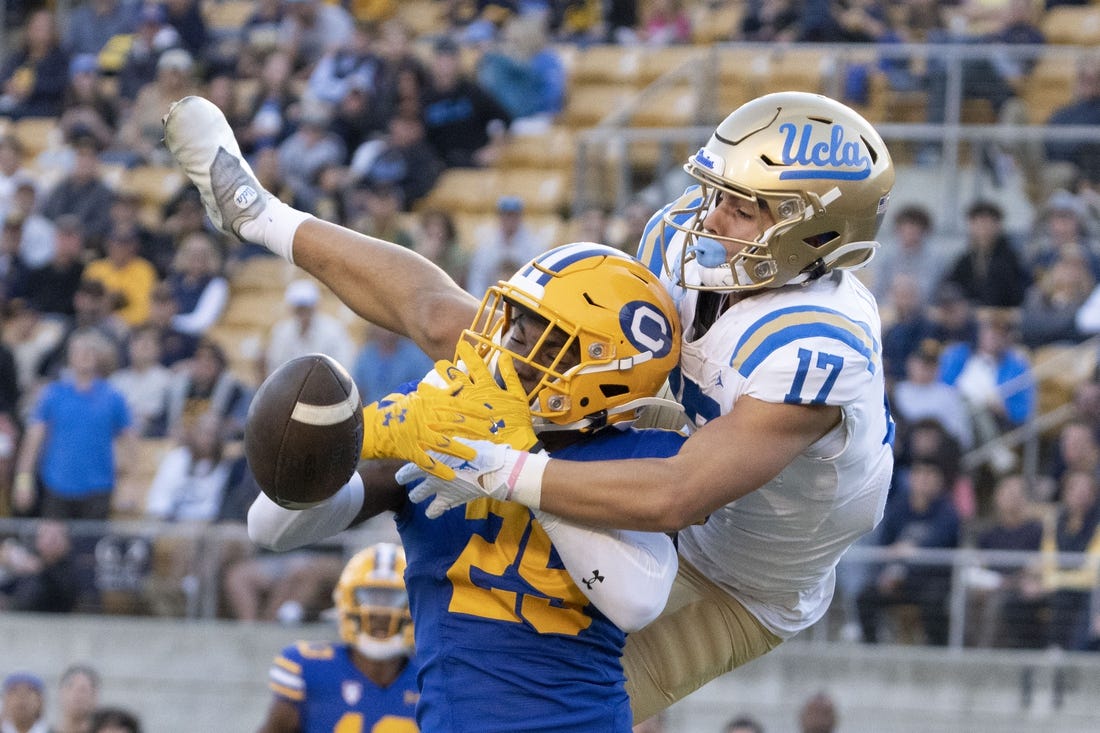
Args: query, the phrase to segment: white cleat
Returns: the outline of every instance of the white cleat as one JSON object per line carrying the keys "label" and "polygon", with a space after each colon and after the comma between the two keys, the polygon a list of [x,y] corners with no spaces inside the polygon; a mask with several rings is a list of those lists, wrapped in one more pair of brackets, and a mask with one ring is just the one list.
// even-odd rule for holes
{"label": "white cleat", "polygon": [[207,214],[218,229],[227,234],[233,234],[243,239],[240,234],[241,225],[258,217],[265,208],[271,195],[261,187],[254,173],[244,158],[230,126],[221,110],[211,102],[199,96],[188,96],[172,104],[163,120],[165,145],[199,191]]}

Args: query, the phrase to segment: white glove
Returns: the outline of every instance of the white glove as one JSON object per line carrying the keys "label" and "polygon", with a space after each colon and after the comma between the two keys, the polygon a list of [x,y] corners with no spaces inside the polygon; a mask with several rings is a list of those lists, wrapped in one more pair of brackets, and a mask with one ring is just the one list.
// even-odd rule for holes
{"label": "white glove", "polygon": [[395,477],[398,482],[404,485],[423,478],[423,482],[410,491],[409,497],[415,504],[435,495],[434,499],[426,511],[428,518],[437,518],[449,509],[479,498],[491,498],[503,501],[514,501],[537,510],[541,499],[541,481],[550,456],[515,450],[507,446],[486,441],[470,441],[456,438],[478,451],[474,458],[461,462],[449,456],[434,456],[439,460],[449,461],[456,473],[454,480],[446,481],[430,475],[414,464],[407,464],[398,471]]}

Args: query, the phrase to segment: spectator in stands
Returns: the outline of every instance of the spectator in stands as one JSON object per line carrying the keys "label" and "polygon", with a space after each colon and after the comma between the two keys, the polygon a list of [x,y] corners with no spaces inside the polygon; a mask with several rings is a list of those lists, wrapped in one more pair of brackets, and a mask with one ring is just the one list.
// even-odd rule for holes
{"label": "spectator in stands", "polygon": [[639,36],[643,42],[652,46],[662,46],[692,43],[692,26],[691,19],[681,0],[658,0],[645,5]]}
{"label": "spectator in stands", "polygon": [[98,56],[113,38],[129,34],[133,31],[136,6],[135,0],[89,0],[71,7],[64,42],[65,49],[73,56],[83,55]]}
{"label": "spectator in stands", "polygon": [[1002,208],[991,201],[977,201],[967,209],[967,248],[948,269],[944,281],[957,283],[971,302],[978,306],[1013,307],[1022,304],[1026,288],[1030,285],[1032,278],[1004,231]]}
{"label": "spectator in stands", "polygon": [[447,166],[475,167],[492,165],[499,156],[512,116],[498,101],[479,85],[466,77],[462,71],[459,47],[453,40],[445,37],[437,41],[433,48],[430,81],[424,92],[422,114],[426,130],[427,139]]}
{"label": "spectator in stands", "polygon": [[428,85],[429,73],[411,43],[411,30],[402,20],[394,18],[381,25],[377,46],[377,50],[383,61],[377,86],[379,91],[372,105],[375,109],[374,117],[378,120],[377,126],[381,129],[388,119],[399,112],[406,114],[419,114],[421,110],[421,95]]}
{"label": "spectator in stands", "polygon": [[1078,330],[1077,321],[1080,312],[1094,288],[1096,282],[1084,250],[1079,247],[1069,247],[1061,250],[1059,254],[1027,289],[1021,311],[1021,343],[1031,349],[1053,344],[1073,344],[1084,340],[1084,335]]}
{"label": "spectator in stands", "polygon": [[[1001,116],[1009,100],[1014,98],[1020,86],[1037,60],[995,51],[987,57],[962,60],[962,94],[964,99],[983,99],[989,101],[995,115]],[[978,44],[1043,44],[1045,39],[1035,20],[1035,4],[1029,0],[1007,0],[989,32],[962,37],[932,38],[939,42],[949,41]],[[946,96],[948,73],[947,66],[933,56],[929,61],[927,74],[928,90],[927,122],[940,123],[945,122]]]}
{"label": "spectator in stands", "polygon": [[110,146],[117,134],[118,112],[114,100],[103,91],[98,59],[92,54],[82,54],[73,57],[70,63],[68,84],[64,93],[61,114],[58,125],[65,137],[71,137],[77,129],[90,132],[104,149]]}
{"label": "spectator in stands", "polygon": [[90,726],[92,715],[98,704],[101,681],[100,675],[95,668],[87,664],[77,663],[69,666],[61,674],[58,689],[58,714],[51,733],[86,733]]}
{"label": "spectator in stands", "polygon": [[40,678],[32,674],[24,672],[13,672],[5,678],[3,686],[2,705],[0,709],[0,725],[5,730],[11,730],[17,733],[48,733],[48,727],[44,715],[44,684]]}
{"label": "spectator in stands", "polygon": [[162,144],[163,133],[161,118],[172,102],[201,91],[194,77],[194,60],[189,52],[180,48],[172,48],[161,53],[156,62],[155,79],[141,86],[132,105],[124,113],[116,138],[116,143],[113,155],[118,158],[125,152],[130,159],[122,161],[134,165],[171,165],[171,160]]}
{"label": "spectator in stands", "polygon": [[142,728],[139,717],[134,713],[124,708],[113,707],[103,707],[96,710],[91,717],[91,722],[87,733],[142,733]]}
{"label": "spectator in stands", "polygon": [[0,115],[16,119],[27,117],[58,117],[61,111],[61,99],[68,80],[69,56],[61,47],[54,13],[47,8],[35,12],[30,16],[24,29],[21,47],[7,53],[0,63]]}
{"label": "spectator in stands", "polygon": [[20,512],[30,512],[41,489],[40,516],[65,519],[107,519],[119,467],[125,468],[133,454],[135,435],[129,410],[123,397],[105,380],[113,369],[117,354],[114,345],[99,333],[89,329],[76,332],[68,341],[68,369],[62,377],[46,385],[31,412],[17,459],[17,470],[13,494],[13,507]]}
{"label": "spectator in stands", "polygon": [[363,25],[357,25],[347,44],[342,46],[328,45],[309,76],[305,93],[310,97],[335,107],[354,89],[365,92],[369,98],[375,95],[375,86],[382,61],[372,50],[371,30]]}
{"label": "spectator in stands", "polygon": [[36,203],[37,193],[35,184],[29,180],[24,180],[17,185],[14,203],[8,213],[8,217],[18,217],[21,221],[20,233],[18,245],[18,258],[21,265],[26,269],[41,267],[52,259],[56,244],[56,232],[54,224],[40,214]]}
{"label": "spectator in stands", "polygon": [[887,561],[871,578],[856,600],[864,642],[878,642],[880,617],[883,609],[900,604],[918,606],[925,639],[931,644],[943,646],[947,643],[948,623],[946,604],[950,584],[951,570],[949,566],[908,562],[915,550],[958,547],[960,519],[949,495],[957,477],[960,457],[958,449],[949,438],[936,454],[918,453],[912,457],[904,494],[888,504],[878,531],[877,544],[886,549]]}
{"label": "spectator in stands", "polygon": [[271,52],[264,58],[259,75],[259,89],[252,98],[248,113],[244,115],[246,122],[239,136],[242,151],[251,156],[264,148],[275,147],[282,143],[293,129],[290,123],[296,115],[297,97],[291,87],[293,60],[288,52],[277,50]]}
{"label": "spectator in stands", "polygon": [[[1073,99],[1067,104],[1055,110],[1046,121],[1050,125],[1100,125],[1100,55],[1093,51],[1084,53],[1078,57]],[[1051,189],[1068,185],[1079,171],[1090,180],[1100,180],[1100,145],[1085,140],[1063,141],[1052,139],[1045,144],[1046,165],[1040,168]]]}
{"label": "spectator in stands", "polygon": [[1027,247],[1028,266],[1037,277],[1042,275],[1062,254],[1069,250],[1084,256],[1089,270],[1094,279],[1100,278],[1100,255],[1095,241],[1089,231],[1089,214],[1087,205],[1082,199],[1064,189],[1058,189],[1049,197],[1036,221],[1036,230]]}
{"label": "spectator in stands", "polygon": [[232,472],[234,460],[226,455],[226,442],[222,428],[222,421],[215,413],[206,413],[198,418],[183,431],[176,446],[168,451],[160,461],[146,497],[145,517],[173,523],[173,527],[161,529],[156,539],[156,554],[160,559],[151,578],[147,596],[155,613],[165,616],[183,616],[187,609],[186,577],[197,578],[204,528],[217,519]]}
{"label": "spectator in stands", "polygon": [[414,238],[413,249],[438,265],[446,272],[461,286],[465,286],[469,263],[469,256],[459,239],[454,220],[449,212],[439,209],[422,209],[418,215],[418,226]]}
{"label": "spectator in stands", "polygon": [[194,186],[185,186],[164,204],[161,222],[155,233],[172,240],[177,241],[187,234],[193,232],[208,231],[206,218],[198,191]]}
{"label": "spectator in stands", "polygon": [[71,173],[60,181],[45,200],[41,214],[54,221],[64,214],[75,214],[82,223],[88,244],[93,247],[100,246],[109,229],[109,210],[115,194],[102,180],[99,157],[101,150],[98,140],[90,133],[78,129],[69,142],[75,153],[74,164]]}
{"label": "spectator in stands", "polygon": [[222,259],[212,236],[206,232],[193,232],[186,235],[180,240],[171,271],[166,281],[177,303],[177,312],[172,321],[175,330],[189,335],[200,336],[216,323],[223,313],[229,297],[229,284],[222,272]]}
{"label": "spectator in stands", "polygon": [[[1051,466],[1048,473],[1056,483],[1060,483],[1066,474],[1077,471],[1100,476],[1100,442],[1096,430],[1097,426],[1085,416],[1081,415],[1067,422],[1059,429]],[[1037,497],[1048,502],[1059,498],[1056,493],[1057,487],[1052,487],[1051,491],[1042,493]]]}
{"label": "spectator in stands", "polygon": [[754,718],[744,715],[740,715],[727,722],[723,729],[722,733],[764,733],[763,725]]}
{"label": "spectator in stands", "polygon": [[747,3],[746,11],[740,22],[740,34],[743,39],[749,41],[768,42],[772,41],[785,42],[794,41],[798,35],[801,17],[800,8],[793,0],[758,0],[760,1]]}
{"label": "spectator in stands", "polygon": [[[1033,648],[1043,643],[1037,604],[1024,602],[1029,598],[1034,598],[1036,589],[1033,562],[983,562],[980,584],[971,582],[971,601],[976,603],[976,632],[972,641],[980,647]],[[1044,527],[1039,512],[1033,502],[1027,480],[1021,473],[1003,476],[997,483],[993,496],[994,513],[993,522],[978,534],[974,547],[984,551],[1039,552]]]}
{"label": "spectator in stands", "polygon": [[[1037,403],[1037,387],[1032,377],[1030,363],[1019,345],[1018,315],[1011,311],[990,309],[981,314],[977,344],[973,347],[967,344],[955,344],[947,347],[941,356],[939,377],[942,381],[957,388],[970,412],[977,444],[983,444],[996,438],[1004,432],[1022,425],[1035,414]],[[997,474],[1006,472],[1015,467],[1015,457],[1006,449],[996,451],[991,457],[991,466]]]}
{"label": "spectator in stands", "polygon": [[75,314],[72,319],[63,321],[64,329],[60,340],[52,350],[43,354],[37,365],[38,377],[49,379],[55,379],[61,375],[67,358],[69,340],[80,330],[93,330],[103,336],[115,349],[115,363],[121,363],[124,353],[123,347],[129,331],[128,327],[114,312],[114,300],[100,281],[83,279],[78,287],[73,299]]}
{"label": "spectator in stands", "polygon": [[278,367],[291,359],[310,353],[320,352],[329,355],[349,371],[355,360],[355,345],[344,325],[334,317],[319,310],[320,292],[316,284],[310,280],[295,280],[288,285],[285,292],[285,301],[292,314],[274,324],[269,336],[265,357],[265,374],[269,374]]}
{"label": "spectator in stands", "polygon": [[805,701],[800,710],[799,717],[800,733],[833,733],[836,729],[838,716],[836,710],[836,706],[832,698],[826,692],[817,692]]}
{"label": "spectator in stands", "polygon": [[106,240],[106,256],[88,263],[84,272],[85,279],[101,281],[115,300],[119,317],[129,326],[133,327],[146,321],[149,315],[152,290],[158,282],[156,270],[153,265],[138,254],[140,243],[137,231],[132,228],[116,228],[109,233]]}
{"label": "spectator in stands", "polygon": [[299,119],[299,128],[278,145],[279,165],[290,188],[297,206],[303,209],[312,211],[316,203],[319,193],[316,183],[320,172],[329,165],[343,165],[346,161],[347,153],[341,138],[327,129],[331,119],[331,111],[319,102],[303,103]]}
{"label": "spectator in stands", "polygon": [[111,206],[109,214],[112,229],[124,229],[134,231],[139,239],[138,255],[153,264],[159,280],[167,277],[176,253],[175,243],[168,237],[146,225],[142,219],[143,193],[129,186],[116,191],[116,196]]}
{"label": "spectator in stands", "polygon": [[202,414],[212,412],[222,419],[226,438],[230,440],[242,438],[245,418],[253,392],[230,370],[228,360],[222,347],[209,337],[203,337],[198,343],[193,357],[181,368],[176,371],[166,411],[167,435],[179,437],[187,427]]}
{"label": "spectator in stands", "polygon": [[364,405],[380,400],[400,385],[410,381],[420,380],[432,367],[433,361],[410,340],[374,324],[368,324],[368,336],[355,358],[354,365],[351,371]]}
{"label": "spectator in stands", "polygon": [[14,360],[18,388],[19,412],[22,413],[24,399],[34,394],[39,386],[40,368],[44,360],[56,350],[66,336],[66,324],[57,318],[46,318],[25,300],[17,298],[9,301],[5,310],[5,325],[3,331],[4,345],[10,351]]}
{"label": "spectator in stands", "polygon": [[316,618],[320,611],[330,605],[332,590],[344,565],[344,560],[340,552],[310,549],[281,553],[261,553],[230,564],[226,569],[223,581],[223,590],[232,618],[244,621],[273,621],[293,625]]}
{"label": "spectator in stands", "polygon": [[[1050,616],[1048,642],[1064,649],[1082,649],[1087,644],[1091,617],[1089,610],[1091,595],[1097,583],[1097,573],[1100,568],[1100,505],[1097,500],[1097,475],[1091,472],[1071,471],[1062,478],[1062,496],[1056,518],[1046,526],[1042,542],[1044,587],[1049,591]],[[1062,553],[1084,553],[1084,560],[1064,561],[1058,557]]]}
{"label": "spectator in stands", "polygon": [[128,346],[128,365],[111,374],[109,381],[125,399],[132,415],[137,435],[142,438],[161,437],[165,419],[164,414],[170,392],[173,376],[171,371],[161,363],[162,354],[160,332],[155,326],[144,324],[131,331]]}
{"label": "spectator in stands", "polygon": [[891,411],[897,421],[912,425],[926,419],[936,419],[958,443],[963,450],[969,450],[973,443],[973,433],[970,416],[958,390],[938,379],[939,359],[943,347],[933,339],[925,339],[906,360],[905,378],[895,384],[890,395]]}
{"label": "spectator in stands", "polygon": [[135,31],[121,67],[118,72],[118,96],[124,112],[134,103],[141,89],[155,80],[160,56],[167,51],[180,46],[180,36],[174,27],[167,23],[163,7],[153,2],[144,2],[138,13]]}
{"label": "spectator in stands", "polygon": [[884,311],[891,314],[884,328],[882,339],[882,356],[884,373],[890,383],[906,377],[907,360],[927,338],[935,338],[936,326],[927,313],[917,279],[909,273],[899,272],[893,278],[888,297],[883,300]]}
{"label": "spectator in stands", "polygon": [[22,214],[18,212],[10,212],[3,220],[0,226],[0,301],[6,302],[12,294],[24,290],[27,270],[20,257],[19,252],[24,220]]}
{"label": "spectator in stands", "polygon": [[366,142],[355,151],[350,165],[352,174],[359,178],[369,185],[377,183],[394,185],[399,190],[401,197],[401,210],[408,210],[432,189],[444,166],[432,147],[425,142],[425,132],[423,123],[419,116],[398,114],[388,122],[388,133],[384,136]]}
{"label": "spectator in stands", "polygon": [[915,204],[902,208],[894,218],[890,237],[886,238],[871,263],[873,278],[873,291],[879,300],[884,300],[898,273],[904,273],[913,278],[918,286],[920,301],[925,304],[930,303],[947,265],[942,248],[936,247],[929,241],[934,227],[931,214],[925,207]]}
{"label": "spectator in stands", "polygon": [[284,0],[283,5],[284,16],[279,31],[279,47],[289,52],[296,69],[311,70],[329,48],[346,46],[350,41],[354,32],[354,19],[342,6],[324,3],[319,0]]}
{"label": "spectator in stands", "polygon": [[18,297],[23,297],[32,308],[41,313],[62,316],[73,316],[75,312],[73,302],[75,294],[83,275],[85,250],[82,224],[76,216],[71,214],[59,217],[55,223],[55,243],[51,259],[42,266],[30,269],[26,276],[25,291],[12,294]]}
{"label": "spectator in stands", "polygon": [[401,191],[396,184],[385,181],[362,181],[349,192],[348,210],[349,226],[359,232],[395,243],[407,248],[414,248],[414,235],[405,227],[401,217],[403,199]]}
{"label": "spectator in stands", "polygon": [[489,285],[502,278],[506,279],[521,265],[541,253],[546,247],[546,243],[531,230],[524,221],[524,205],[522,200],[515,196],[501,196],[497,204],[497,223],[480,227],[474,235],[476,246],[471,256],[467,288],[469,292],[483,294]]}
{"label": "spectator in stands", "polygon": [[4,216],[14,203],[17,187],[21,182],[34,179],[33,174],[24,167],[25,148],[16,136],[10,133],[0,134],[0,216]]}
{"label": "spectator in stands", "polygon": [[207,50],[208,36],[205,22],[199,0],[163,0],[163,6],[165,13],[165,21],[178,31],[181,44],[192,56],[198,59],[203,59]]}
{"label": "spectator in stands", "polygon": [[513,16],[504,26],[500,43],[483,53],[477,64],[477,81],[483,89],[500,102],[513,118],[513,131],[538,133],[546,130],[563,108],[566,88],[566,71],[559,53],[547,45],[547,35],[544,16],[536,14]]}
{"label": "spectator in stands", "polygon": [[930,314],[934,323],[933,332],[934,338],[946,346],[958,343],[974,344],[977,342],[978,322],[974,308],[964,294],[962,289],[957,283],[944,281],[937,289],[931,304],[932,306]]}
{"label": "spectator in stands", "polygon": [[13,539],[5,540],[0,547],[0,567],[9,578],[0,594],[0,608],[12,611],[47,613],[70,613],[76,608],[81,588],[75,561],[69,527],[65,522],[52,519],[41,519],[36,522],[30,543],[27,547]]}
{"label": "spectator in stands", "polygon": [[249,57],[255,54],[261,54],[270,52],[278,47],[279,28],[283,19],[283,0],[255,0],[252,12],[240,28],[240,46],[243,52],[238,68],[238,74],[243,77],[255,76],[249,66]]}
{"label": "spectator in stands", "polygon": [[167,367],[173,367],[180,362],[191,358],[195,353],[200,337],[178,331],[173,324],[178,311],[178,304],[167,283],[161,283],[154,289],[151,297],[150,316],[147,322],[143,325],[155,328],[159,336],[161,351],[161,363]]}

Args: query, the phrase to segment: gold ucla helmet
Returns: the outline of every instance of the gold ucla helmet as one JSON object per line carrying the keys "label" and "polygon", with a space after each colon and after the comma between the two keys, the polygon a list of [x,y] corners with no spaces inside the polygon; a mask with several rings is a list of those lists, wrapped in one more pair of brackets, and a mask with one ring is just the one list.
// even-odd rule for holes
{"label": "gold ucla helmet", "polygon": [[[884,142],[870,123],[849,107],[821,95],[801,92],[781,92],[760,97],[739,107],[721,122],[706,145],[688,160],[683,169],[701,184],[695,197],[688,197],[664,214],[665,242],[675,234],[666,227],[686,233],[678,262],[675,253],[665,255],[665,267],[682,286],[693,289],[731,291],[778,287],[812,280],[832,270],[860,268],[870,260],[878,244],[873,241],[883,217],[894,180],[894,167]],[[765,205],[776,222],[752,242],[705,231],[704,221],[720,196],[734,196]],[[685,266],[693,261],[700,276],[685,278]],[[740,250],[729,257],[728,249]]]}
{"label": "gold ucla helmet", "polygon": [[[536,431],[597,429],[612,423],[633,420],[641,407],[662,402],[654,397],[679,358],[680,330],[676,308],[661,281],[637,260],[623,252],[601,244],[581,242],[553,248],[522,266],[512,277],[489,288],[472,327],[464,333],[491,365],[504,354],[516,360],[517,367],[539,375],[539,383],[528,391]],[[524,344],[525,354],[509,348],[508,333],[515,322],[533,313],[542,335]]]}
{"label": "gold ucla helmet", "polygon": [[406,562],[404,550],[397,544],[382,542],[370,546],[360,551],[348,561],[333,592],[341,638],[370,659],[383,660],[409,654],[411,649],[411,619],[404,577]]}

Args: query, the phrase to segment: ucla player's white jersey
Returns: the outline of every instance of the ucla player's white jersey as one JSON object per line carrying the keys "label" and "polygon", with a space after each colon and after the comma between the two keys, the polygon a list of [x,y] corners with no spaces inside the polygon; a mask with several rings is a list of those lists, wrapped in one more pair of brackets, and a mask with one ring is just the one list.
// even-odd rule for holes
{"label": "ucla player's white jersey", "polygon": [[[813,624],[825,613],[833,594],[836,564],[846,548],[881,520],[893,465],[893,425],[886,407],[880,351],[881,325],[873,296],[851,273],[837,271],[804,286],[788,286],[751,295],[729,306],[700,338],[691,331],[700,291],[679,289],[663,272],[662,277],[677,303],[685,335],[679,367],[669,376],[671,388],[697,426],[727,412],[743,396],[778,403],[837,405],[842,408],[843,421],[764,486],[713,513],[704,524],[688,527],[679,533],[679,554],[739,601],[778,636],[786,638]],[[670,262],[680,254],[679,235],[671,241]],[[650,250],[643,261],[657,267],[661,258]],[[692,283],[694,264],[689,262],[684,276]]]}

